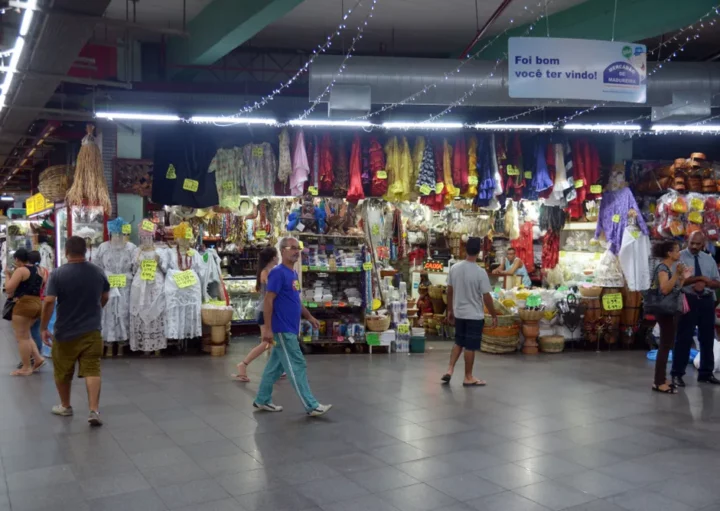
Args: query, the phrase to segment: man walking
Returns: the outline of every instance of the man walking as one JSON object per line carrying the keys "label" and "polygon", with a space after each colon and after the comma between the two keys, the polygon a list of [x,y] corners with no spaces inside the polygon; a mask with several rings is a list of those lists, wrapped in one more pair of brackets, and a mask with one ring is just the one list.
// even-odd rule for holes
{"label": "man walking", "polygon": [[270,320],[270,328],[266,328],[261,341],[271,344],[275,342],[275,346],[264,370],[254,407],[267,411],[276,412],[282,411],[282,407],[272,403],[272,395],[273,385],[285,371],[308,414],[312,416],[320,416],[326,413],[333,405],[321,405],[312,394],[307,377],[307,365],[299,345],[299,330],[301,316],[312,323],[315,328],[319,328],[319,323],[302,304],[300,298],[300,288],[298,276],[293,267],[300,257],[300,248],[298,240],[291,238],[283,238],[280,242],[280,250],[281,264],[272,269],[269,274],[264,305],[264,316],[266,321]]}
{"label": "man walking", "polygon": [[[43,343],[52,346],[52,357],[54,368],[54,376],[61,403],[52,408],[52,413],[61,416],[73,416],[73,411],[70,401],[71,385],[75,370],[75,363],[79,365],[78,375],[86,381],[90,413],[88,419],[90,426],[102,426],[99,414],[99,399],[101,387],[100,364],[103,348],[101,329],[102,308],[107,304],[110,286],[103,272],[95,265],[86,261],[86,242],[82,237],[74,236],[66,241],[66,263],[51,274],[42,308],[41,326]],[[48,330],[48,325],[57,301],[56,316],[53,336]]]}
{"label": "man walking", "polygon": [[683,378],[688,363],[695,327],[697,327],[700,346],[700,363],[697,382],[720,384],[720,380],[713,375],[714,365],[714,357],[713,353],[715,318],[715,295],[714,290],[720,288],[720,275],[713,257],[701,250],[705,247],[705,238],[702,232],[696,231],[689,237],[688,248],[680,252],[680,260],[690,271],[690,277],[685,279],[682,291],[686,297],[690,311],[680,316],[673,355],[672,374],[672,383],[679,387],[686,387]]}
{"label": "man walking", "polygon": [[475,352],[480,349],[484,324],[484,303],[492,317],[492,326],[497,327],[497,316],[494,308],[489,279],[486,271],[477,265],[477,259],[481,246],[481,238],[469,238],[466,247],[467,256],[465,260],[458,263],[451,267],[448,280],[447,297],[447,319],[449,323],[455,325],[455,344],[452,348],[448,370],[441,380],[446,383],[450,382],[456,363],[464,349],[465,371],[463,386],[467,387],[484,386],[486,382],[473,377],[473,368],[475,357]]}

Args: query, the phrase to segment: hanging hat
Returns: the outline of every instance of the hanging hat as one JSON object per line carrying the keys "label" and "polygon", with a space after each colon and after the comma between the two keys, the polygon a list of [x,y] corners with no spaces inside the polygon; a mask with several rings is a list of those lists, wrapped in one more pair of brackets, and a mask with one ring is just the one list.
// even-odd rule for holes
{"label": "hanging hat", "polygon": [[122,231],[122,226],[126,223],[122,217],[118,217],[115,219],[107,222],[108,232],[112,234],[120,234]]}
{"label": "hanging hat", "polygon": [[247,216],[251,214],[254,206],[251,200],[247,198],[243,198],[240,202],[238,209],[238,216]]}

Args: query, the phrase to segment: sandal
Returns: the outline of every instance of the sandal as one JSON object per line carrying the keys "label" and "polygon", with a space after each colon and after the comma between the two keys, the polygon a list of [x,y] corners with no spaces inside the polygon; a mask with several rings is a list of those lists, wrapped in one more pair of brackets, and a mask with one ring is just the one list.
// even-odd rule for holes
{"label": "sandal", "polygon": [[652,391],[668,394],[676,394],[678,393],[677,388],[671,385],[664,384],[667,388],[662,390],[661,386],[656,385],[658,384],[653,384],[652,389]]}
{"label": "sandal", "polygon": [[[238,373],[234,373],[230,376],[237,381],[246,383],[251,381],[247,374],[242,374]],[[237,365],[238,371],[240,371],[240,365],[244,365],[246,369],[249,366],[243,361],[238,364]]]}
{"label": "sandal", "polygon": [[482,380],[476,380],[476,381],[469,383],[467,383],[463,382],[463,387],[479,387],[486,386],[486,382]]}
{"label": "sandal", "polygon": [[449,383],[452,375],[448,373],[447,373],[442,376],[441,381],[444,383]]}
{"label": "sandal", "polygon": [[33,367],[33,372],[36,372],[46,365],[46,359],[43,359],[41,363],[38,365]]}
{"label": "sandal", "polygon": [[31,376],[33,373],[32,369],[30,372],[24,372],[20,369],[19,369],[10,373],[11,376]]}

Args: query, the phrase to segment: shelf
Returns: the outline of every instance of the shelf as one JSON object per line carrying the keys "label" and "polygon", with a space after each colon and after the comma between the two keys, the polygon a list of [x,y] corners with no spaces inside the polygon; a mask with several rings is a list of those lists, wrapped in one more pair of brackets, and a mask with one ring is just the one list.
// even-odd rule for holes
{"label": "shelf", "polygon": [[355,309],[362,308],[362,305],[351,305],[343,303],[336,305],[331,304],[315,302],[303,301],[302,303],[306,308],[311,309]]}
{"label": "shelf", "polygon": [[341,238],[360,239],[364,240],[366,236],[362,235],[334,235],[324,234],[308,233],[296,232],[292,232],[289,234],[293,237],[311,237],[334,238]]}
{"label": "shelf", "polygon": [[358,274],[363,272],[363,269],[359,267],[348,268],[343,270],[329,270],[311,266],[306,269],[302,268],[302,273],[319,273],[342,274]]}
{"label": "shelf", "polygon": [[569,223],[564,226],[562,230],[565,231],[595,231],[597,226],[597,222],[577,222],[573,223]]}
{"label": "shelf", "polygon": [[352,343],[347,339],[349,338],[344,336],[332,337],[320,337],[316,339],[313,339],[309,336],[305,336],[300,339],[303,344],[345,344],[349,345],[356,344],[365,344],[366,342],[364,336],[353,336],[354,340],[354,343]]}
{"label": "shelf", "polygon": [[255,280],[258,278],[254,275],[249,275],[245,276],[223,276],[223,280]]}
{"label": "shelf", "polygon": [[230,325],[252,325],[257,324],[257,320],[232,320]]}

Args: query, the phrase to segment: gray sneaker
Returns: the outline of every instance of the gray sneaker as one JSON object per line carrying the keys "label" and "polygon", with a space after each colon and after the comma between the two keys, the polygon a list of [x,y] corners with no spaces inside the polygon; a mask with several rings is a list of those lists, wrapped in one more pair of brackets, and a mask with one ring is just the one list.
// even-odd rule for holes
{"label": "gray sneaker", "polygon": [[102,420],[101,420],[98,412],[96,411],[90,411],[88,418],[88,422],[90,425],[95,427],[102,426],[103,424]]}
{"label": "gray sneaker", "polygon": [[73,416],[73,410],[71,406],[67,408],[61,405],[55,405],[52,409],[52,413],[55,415],[67,417],[69,416]]}
{"label": "gray sneaker", "polygon": [[254,407],[265,411],[274,412],[281,412],[283,409],[283,407],[272,403],[264,404],[253,403]]}
{"label": "gray sneaker", "polygon": [[310,412],[309,413],[310,416],[316,417],[321,416],[328,412],[332,407],[332,404],[326,405],[319,404],[317,408],[316,408]]}

